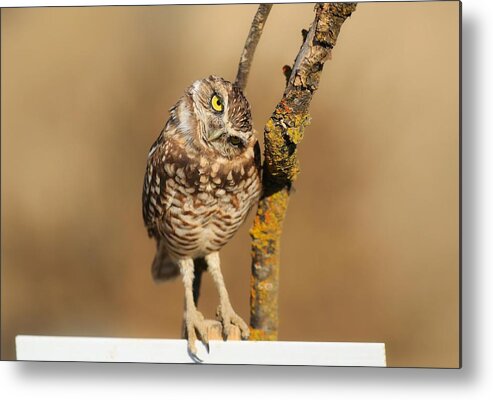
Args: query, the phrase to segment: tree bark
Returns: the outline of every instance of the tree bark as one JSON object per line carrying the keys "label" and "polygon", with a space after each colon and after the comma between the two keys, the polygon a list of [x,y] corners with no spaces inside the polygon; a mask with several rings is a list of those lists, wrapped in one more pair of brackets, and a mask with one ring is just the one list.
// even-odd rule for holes
{"label": "tree bark", "polygon": [[315,18],[308,32],[304,31],[304,40],[293,66],[282,98],[264,128],[263,193],[259,201],[257,212],[250,234],[252,238],[252,268],[250,298],[251,313],[250,311],[251,340],[278,340],[278,313],[280,250],[282,227],[287,210],[291,186],[299,172],[299,163],[297,155],[297,147],[304,135],[304,130],[310,123],[309,108],[314,92],[318,89],[321,73],[325,62],[330,56],[331,50],[335,45],[342,25],[356,8],[356,3],[318,3],[315,7]]}

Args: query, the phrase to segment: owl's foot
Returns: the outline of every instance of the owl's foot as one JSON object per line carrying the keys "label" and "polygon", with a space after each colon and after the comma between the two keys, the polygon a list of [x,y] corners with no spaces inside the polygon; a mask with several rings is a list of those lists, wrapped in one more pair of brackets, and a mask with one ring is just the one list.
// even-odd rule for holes
{"label": "owl's foot", "polygon": [[199,311],[195,310],[186,311],[184,317],[185,321],[186,335],[188,343],[188,349],[193,355],[197,355],[196,341],[198,336],[207,349],[209,348],[209,340],[208,335],[209,325],[214,321],[205,320],[203,316]]}
{"label": "owl's foot", "polygon": [[242,318],[238,316],[229,303],[222,303],[218,308],[216,313],[218,318],[221,322],[223,327],[223,335],[226,340],[229,336],[233,325],[238,327],[241,333],[241,338],[245,340],[248,339],[250,333],[248,325],[244,322]]}

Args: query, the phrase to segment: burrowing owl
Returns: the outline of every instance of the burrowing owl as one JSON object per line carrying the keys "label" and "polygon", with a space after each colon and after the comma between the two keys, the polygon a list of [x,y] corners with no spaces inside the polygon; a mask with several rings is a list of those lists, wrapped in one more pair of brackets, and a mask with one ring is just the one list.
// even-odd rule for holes
{"label": "burrowing owl", "polygon": [[258,198],[260,191],[260,154],[259,145],[253,131],[249,104],[239,88],[219,77],[211,76],[205,79],[194,82],[170,111],[170,116],[163,130],[149,151],[143,189],[143,216],[149,235],[157,240],[157,250],[152,266],[153,277],[157,280],[169,279],[181,273],[185,288],[185,310],[184,319],[190,352],[196,353],[195,341],[198,335],[207,344],[207,326],[193,299],[194,259],[203,258],[218,290],[220,302],[218,314],[223,326],[223,332],[227,336],[232,324],[238,326],[243,338],[248,338],[249,328],[232,308],[220,268],[219,251],[233,236]]}

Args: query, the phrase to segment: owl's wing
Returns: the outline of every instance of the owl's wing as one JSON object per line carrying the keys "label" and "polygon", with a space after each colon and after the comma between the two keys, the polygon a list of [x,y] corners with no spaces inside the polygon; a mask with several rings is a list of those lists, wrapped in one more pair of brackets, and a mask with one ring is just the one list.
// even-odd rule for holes
{"label": "owl's wing", "polygon": [[168,144],[165,139],[163,130],[156,141],[152,145],[149,152],[144,180],[142,198],[142,208],[144,223],[147,228],[149,236],[159,238],[159,233],[156,225],[161,221],[165,214],[167,202],[167,193],[165,189],[165,185],[167,177],[166,169],[164,167],[166,161],[164,158]]}

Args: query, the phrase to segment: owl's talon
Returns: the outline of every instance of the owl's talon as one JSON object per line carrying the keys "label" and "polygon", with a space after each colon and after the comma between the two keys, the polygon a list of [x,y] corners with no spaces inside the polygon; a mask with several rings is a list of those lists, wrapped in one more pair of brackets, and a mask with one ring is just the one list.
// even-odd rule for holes
{"label": "owl's talon", "polygon": [[227,339],[229,337],[231,330],[231,323],[227,322],[223,322],[223,336]]}
{"label": "owl's talon", "polygon": [[195,343],[195,339],[193,339],[189,338],[188,341],[188,345],[187,345],[189,352],[196,356],[197,355],[197,351]]}
{"label": "owl's talon", "polygon": [[233,325],[238,327],[240,331],[242,340],[248,339],[250,332],[247,324],[243,320],[233,309],[231,305],[226,305],[224,304],[219,306],[217,311],[217,315],[223,326],[223,334],[226,340],[229,336]]}
{"label": "owl's talon", "polygon": [[205,332],[202,336],[201,334],[201,340],[205,347],[206,347],[207,353],[209,353],[210,349],[209,345],[209,341],[207,329],[209,328],[205,327]]}
{"label": "owl's talon", "polygon": [[197,334],[204,345],[208,352],[209,346],[208,336],[207,329],[207,324],[204,319],[203,315],[199,311],[195,310],[193,311],[185,313],[186,334],[188,345],[188,349],[193,355],[197,355],[197,349],[195,343],[197,339]]}
{"label": "owl's talon", "polygon": [[241,338],[244,340],[246,340],[249,338],[250,332],[248,325],[238,316],[236,314],[236,319],[235,325],[237,325],[240,329],[241,334]]}

